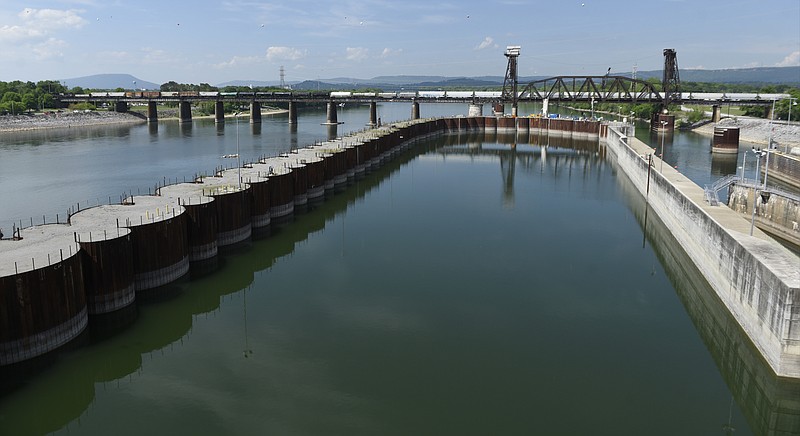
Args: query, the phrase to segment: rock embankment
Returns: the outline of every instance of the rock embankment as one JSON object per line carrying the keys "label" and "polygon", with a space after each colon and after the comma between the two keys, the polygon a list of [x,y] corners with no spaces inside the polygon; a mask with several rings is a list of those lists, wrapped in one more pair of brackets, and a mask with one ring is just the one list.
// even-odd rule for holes
{"label": "rock embankment", "polygon": [[771,136],[779,149],[788,148],[788,149],[800,147],[800,124],[792,123],[790,126],[783,121],[770,123],[770,121],[764,119],[744,117],[723,118],[719,123],[710,123],[694,129],[695,132],[713,137],[714,127],[739,127],[739,139],[742,141],[766,145],[771,132]]}
{"label": "rock embankment", "polygon": [[66,128],[99,125],[126,123],[137,123],[146,122],[141,117],[128,113],[109,112],[101,111],[90,111],[88,112],[56,112],[44,114],[22,115],[10,115],[0,116],[0,132],[22,131],[29,130],[55,128]]}

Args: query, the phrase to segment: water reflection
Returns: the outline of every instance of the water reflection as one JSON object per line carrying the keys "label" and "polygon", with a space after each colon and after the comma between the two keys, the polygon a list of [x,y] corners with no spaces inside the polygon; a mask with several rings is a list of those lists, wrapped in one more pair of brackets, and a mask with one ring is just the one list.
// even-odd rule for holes
{"label": "water reflection", "polygon": [[[116,337],[89,345],[69,354],[59,354],[52,369],[30,376],[33,382],[25,382],[19,391],[0,391],[0,434],[44,434],[60,430],[86,413],[95,399],[96,389],[104,389],[107,383],[119,384],[132,381],[140,373],[143,363],[181,347],[184,338],[191,334],[193,321],[196,317],[213,315],[226,297],[249,288],[252,284],[256,273],[267,270],[279,259],[292,253],[297,244],[307,239],[309,235],[320,230],[379,185],[392,174],[419,155],[430,151],[429,146],[422,145],[396,158],[339,194],[329,197],[321,207],[287,221],[273,229],[270,236],[229,251],[219,257],[216,273],[197,276],[171,284],[165,292],[170,298],[164,301],[138,302],[140,314],[139,319],[127,330]],[[245,331],[243,354],[247,357],[253,354]]]}
{"label": "water reflection", "polygon": [[[762,358],[738,323],[720,301],[713,290],[682,248],[655,213],[648,213],[648,205],[627,177],[622,176],[617,178],[630,208],[643,229],[646,239],[651,245],[683,305],[731,392],[736,403],[742,411],[754,433],[761,435],[800,435],[800,381],[777,377]],[[730,430],[731,424],[724,424],[722,428]]]}
{"label": "water reflection", "polygon": [[737,165],[738,163],[738,154],[734,153],[711,153],[711,166],[710,173],[713,179],[719,179],[725,176],[738,173]]}

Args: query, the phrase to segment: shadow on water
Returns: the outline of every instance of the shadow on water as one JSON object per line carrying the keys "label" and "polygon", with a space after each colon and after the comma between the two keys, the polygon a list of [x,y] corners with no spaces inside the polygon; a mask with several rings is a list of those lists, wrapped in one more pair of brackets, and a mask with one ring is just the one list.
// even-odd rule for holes
{"label": "shadow on water", "polygon": [[[647,208],[645,201],[628,178],[620,172],[617,179],[630,209],[643,230],[645,239],[652,247],[685,309],[740,409],[747,420],[754,434],[765,435],[800,435],[800,381],[777,377],[697,268],[657,215]],[[722,429],[731,435],[731,429],[723,425]]]}
{"label": "shadow on water", "polygon": [[[421,142],[412,149],[399,155],[378,169],[326,201],[273,226],[270,233],[221,253],[216,263],[200,266],[214,271],[191,275],[161,289],[169,296],[162,300],[137,301],[138,320],[112,338],[100,338],[90,342],[88,336],[73,347],[50,354],[23,369],[17,367],[13,374],[3,373],[2,378],[18,377],[14,386],[25,389],[6,389],[0,392],[0,434],[44,434],[59,430],[86,413],[95,398],[96,389],[103,389],[107,383],[119,384],[136,377],[140,372],[144,361],[156,358],[182,345],[184,338],[191,333],[194,317],[211,315],[219,309],[222,300],[251,286],[256,273],[266,271],[279,259],[292,253],[296,245],[324,227],[405,165],[421,154],[429,152],[433,146],[430,142]],[[12,392],[14,399],[9,401]]]}

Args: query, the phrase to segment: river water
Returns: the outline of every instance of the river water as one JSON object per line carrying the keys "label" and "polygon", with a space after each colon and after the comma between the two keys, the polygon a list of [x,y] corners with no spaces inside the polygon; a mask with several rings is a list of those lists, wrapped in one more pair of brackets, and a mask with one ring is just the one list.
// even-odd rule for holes
{"label": "river water", "polygon": [[[624,176],[616,172],[595,142],[574,142],[544,149],[540,144],[505,144],[479,133],[432,138],[263,238],[222,254],[218,270],[171,284],[168,300],[139,304],[139,319],[120,333],[62,354],[57,361],[17,389],[0,395],[0,434],[524,434],[727,434],[790,434],[800,430],[800,385],[773,378],[704,281]],[[187,126],[165,120],[157,126],[109,127],[0,136],[0,219],[10,222],[59,213],[79,201],[102,202],[126,192],[144,192],[162,178],[178,179],[232,164],[219,156],[235,153],[237,141],[245,161],[328,138],[324,110],[302,112],[295,132],[282,116],[266,118],[260,127],[198,120]],[[702,185],[737,169],[736,162],[715,163],[708,151],[708,138],[678,132],[664,143],[667,160]],[[359,129],[368,118],[367,106],[340,110],[338,134]],[[464,105],[422,105],[423,117],[467,113]],[[409,105],[384,105],[379,108],[383,122],[410,116]],[[637,135],[650,141],[645,127]]]}

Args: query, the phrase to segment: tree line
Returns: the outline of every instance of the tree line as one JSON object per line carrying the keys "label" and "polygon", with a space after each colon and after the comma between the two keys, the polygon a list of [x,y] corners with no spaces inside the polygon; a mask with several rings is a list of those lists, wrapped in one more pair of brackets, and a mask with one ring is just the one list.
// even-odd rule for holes
{"label": "tree line", "polygon": [[[24,81],[0,82],[0,114],[18,114],[33,111],[41,111],[57,108],[57,102],[54,96],[63,93],[81,94],[96,91],[128,91],[122,87],[111,90],[96,90],[77,87],[68,88],[58,80],[45,80],[37,82]],[[783,84],[762,84],[683,82],[680,85],[682,92],[752,93],[788,93],[795,99],[800,98],[800,87]],[[233,92],[259,92],[282,91],[283,89],[275,87],[231,86],[216,87],[207,83],[187,84],[170,81],[160,85],[160,91]],[[619,112],[624,115],[635,111],[636,117],[649,119],[657,107],[653,104],[618,104],[596,103],[594,108],[599,111],[612,112]],[[788,119],[790,100],[782,100],[775,103],[774,118],[784,120]],[[762,106],[743,106],[742,109],[747,116],[765,117],[766,112]],[[800,105],[792,106],[792,116],[800,121]],[[656,77],[648,79],[659,91],[662,85]],[[209,107],[199,109],[213,112],[213,102]],[[588,104],[576,106],[585,106],[588,110]]]}

